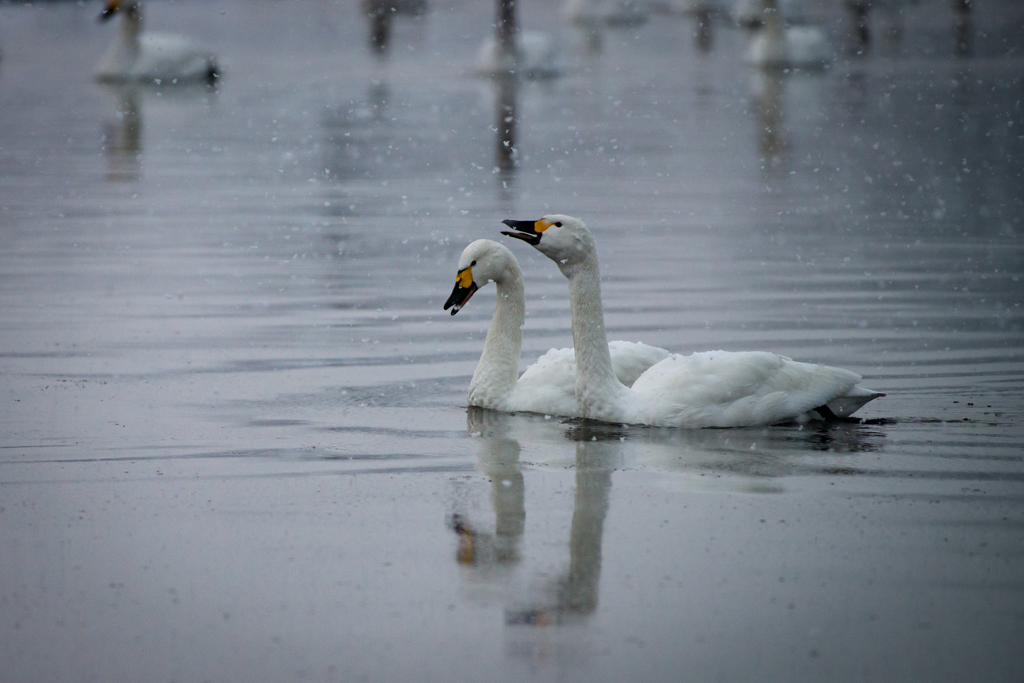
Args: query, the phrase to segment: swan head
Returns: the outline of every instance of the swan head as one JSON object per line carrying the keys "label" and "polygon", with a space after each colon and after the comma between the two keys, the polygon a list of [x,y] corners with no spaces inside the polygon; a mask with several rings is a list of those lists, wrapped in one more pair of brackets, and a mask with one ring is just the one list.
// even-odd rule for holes
{"label": "swan head", "polygon": [[493,281],[499,283],[503,282],[508,275],[519,270],[518,263],[510,250],[504,246],[492,240],[482,239],[473,242],[465,248],[460,257],[457,272],[455,285],[450,296],[444,305],[444,310],[451,308],[451,315],[455,315],[469,300],[478,289]]}
{"label": "swan head", "polygon": [[120,11],[130,15],[139,13],[138,0],[107,0],[103,10],[97,19],[101,22],[107,21]]}
{"label": "swan head", "polygon": [[568,276],[576,265],[592,257],[595,252],[594,240],[587,226],[579,219],[566,215],[552,214],[535,221],[506,220],[502,223],[511,228],[511,231],[502,231],[502,234],[523,240],[557,263],[561,271]]}

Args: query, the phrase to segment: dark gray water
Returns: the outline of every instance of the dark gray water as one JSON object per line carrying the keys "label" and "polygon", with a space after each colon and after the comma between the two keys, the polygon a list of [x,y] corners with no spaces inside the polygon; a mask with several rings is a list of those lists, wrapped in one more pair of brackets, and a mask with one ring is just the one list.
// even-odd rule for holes
{"label": "dark gray water", "polygon": [[[692,17],[657,13],[646,25],[605,33],[599,51],[568,29],[555,2],[523,4],[521,25],[561,36],[564,76],[505,89],[473,76],[476,53],[494,21],[490,3],[436,2],[422,18],[395,17],[384,59],[372,56],[367,23],[353,2],[217,0],[149,3],[148,26],[188,34],[220,55],[225,75],[219,88],[109,88],[92,81],[93,68],[116,29],[96,24],[99,4],[0,5],[0,678],[6,681],[627,681],[1019,681],[1024,661],[1024,286],[1024,12],[1013,2],[977,1],[966,47],[949,1],[906,5],[900,35],[881,11],[866,54],[850,57],[850,22],[840,3],[810,4],[841,55],[828,72],[758,75],[741,63],[745,35],[716,19],[711,52],[695,51]],[[609,334],[677,350],[763,349],[852,369],[888,396],[862,409],[860,423],[684,432],[468,411],[464,396],[494,304],[491,286],[454,319],[442,311],[462,248],[476,237],[498,238],[501,218],[537,218],[546,211],[580,215],[599,239]],[[528,281],[523,367],[550,347],[571,345],[565,281],[544,257],[514,242]],[[499,125],[514,102],[515,168],[504,170]]]}

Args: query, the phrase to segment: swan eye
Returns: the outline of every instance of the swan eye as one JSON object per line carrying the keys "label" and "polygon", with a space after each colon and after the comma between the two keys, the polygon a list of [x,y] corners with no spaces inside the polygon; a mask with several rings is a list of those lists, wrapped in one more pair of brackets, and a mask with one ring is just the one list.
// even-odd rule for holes
{"label": "swan eye", "polygon": [[553,224],[555,225],[553,226],[558,227],[562,227],[562,223],[561,222],[557,222]]}
{"label": "swan eye", "polygon": [[470,267],[477,265],[477,261],[475,260],[473,260],[470,265],[472,266]]}

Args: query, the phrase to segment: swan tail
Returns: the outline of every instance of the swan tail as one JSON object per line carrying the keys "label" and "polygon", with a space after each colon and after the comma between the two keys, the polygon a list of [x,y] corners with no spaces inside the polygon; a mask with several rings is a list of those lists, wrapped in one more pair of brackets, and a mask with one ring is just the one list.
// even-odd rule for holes
{"label": "swan tail", "polygon": [[[848,417],[858,410],[867,403],[877,398],[884,397],[886,394],[868,389],[857,384],[848,392],[827,402],[824,406],[814,409],[826,419],[839,419]],[[832,416],[823,414],[821,408],[825,408]]]}
{"label": "swan tail", "polygon": [[646,400],[633,406],[638,421],[648,424],[682,427],[739,427],[781,423],[811,417],[818,407],[823,417],[846,417],[879,394],[859,386],[860,375],[843,369],[797,362],[766,352],[747,352],[731,353],[718,351],[697,354],[687,357],[673,356],[660,363],[639,378],[634,386]]}
{"label": "swan tail", "polygon": [[208,85],[215,85],[220,79],[222,75],[218,65],[214,60],[208,58],[204,79]]}

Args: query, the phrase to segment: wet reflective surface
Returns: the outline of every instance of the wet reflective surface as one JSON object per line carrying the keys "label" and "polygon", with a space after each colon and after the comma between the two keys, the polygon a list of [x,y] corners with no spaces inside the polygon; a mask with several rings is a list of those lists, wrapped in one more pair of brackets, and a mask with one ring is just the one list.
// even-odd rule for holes
{"label": "wet reflective surface", "polygon": [[[1024,359],[1022,355],[1024,110],[1021,11],[1012,3],[978,3],[967,19],[950,3],[928,2],[872,12],[870,42],[860,45],[854,19],[837,5],[815,10],[838,55],[827,72],[757,73],[741,63],[746,36],[716,13],[654,13],[645,25],[574,34],[555,5],[521,7],[519,26],[560,37],[560,78],[483,80],[474,76],[478,49],[493,28],[494,6],[462,3],[401,7],[385,23],[377,5],[219,1],[149,3],[147,26],[186,33],[219,54],[225,75],[218,89],[97,85],[91,75],[114,30],[97,24],[98,4],[0,7],[0,537],[0,655],[5,680],[388,680],[990,680],[1018,680],[1024,631]],[[467,411],[464,397],[494,305],[490,286],[454,318],[442,311],[462,248],[476,237],[499,238],[500,221],[559,211],[583,217],[599,241],[609,335],[681,351],[763,349],[852,369],[887,396],[861,410],[862,422],[686,432]],[[523,364],[571,341],[565,281],[543,256],[514,243],[528,282]]]}

